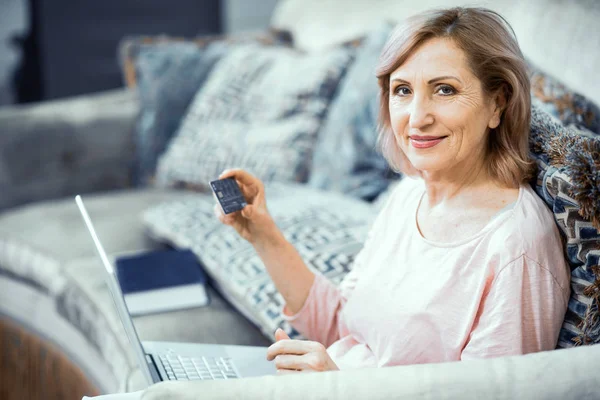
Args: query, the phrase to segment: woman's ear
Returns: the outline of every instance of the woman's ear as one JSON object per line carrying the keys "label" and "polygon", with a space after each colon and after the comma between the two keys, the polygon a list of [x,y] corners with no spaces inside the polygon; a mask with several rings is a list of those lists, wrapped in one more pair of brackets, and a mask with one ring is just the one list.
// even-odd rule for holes
{"label": "woman's ear", "polygon": [[503,87],[498,90],[494,96],[492,105],[494,108],[493,113],[488,124],[490,129],[494,129],[498,127],[500,123],[502,114],[506,106],[506,89],[507,88]]}

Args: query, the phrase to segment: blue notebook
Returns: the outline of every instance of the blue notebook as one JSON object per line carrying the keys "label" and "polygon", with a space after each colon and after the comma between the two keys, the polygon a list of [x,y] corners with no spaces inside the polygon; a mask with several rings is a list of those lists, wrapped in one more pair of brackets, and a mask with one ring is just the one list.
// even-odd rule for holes
{"label": "blue notebook", "polygon": [[210,303],[206,287],[206,275],[196,257],[190,250],[165,250],[145,253],[139,255],[117,258],[116,263],[117,275],[129,312],[133,316],[204,306]]}

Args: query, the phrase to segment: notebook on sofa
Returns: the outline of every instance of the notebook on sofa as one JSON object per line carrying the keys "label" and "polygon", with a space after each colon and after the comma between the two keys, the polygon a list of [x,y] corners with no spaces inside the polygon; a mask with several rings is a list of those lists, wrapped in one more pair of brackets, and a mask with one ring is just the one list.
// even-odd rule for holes
{"label": "notebook on sofa", "polygon": [[134,316],[177,310],[208,305],[210,300],[206,288],[206,275],[196,257],[190,250],[161,250],[125,257],[121,257],[116,260],[116,267],[118,279],[130,314]]}

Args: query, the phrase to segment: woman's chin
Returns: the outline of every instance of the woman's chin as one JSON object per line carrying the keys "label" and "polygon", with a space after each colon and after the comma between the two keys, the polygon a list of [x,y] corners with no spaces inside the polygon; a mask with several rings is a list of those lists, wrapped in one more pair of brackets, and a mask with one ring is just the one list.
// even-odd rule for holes
{"label": "woman's chin", "polygon": [[442,170],[444,167],[444,163],[440,162],[439,156],[435,155],[431,155],[427,157],[409,157],[409,160],[414,168],[420,171],[425,172],[432,172]]}

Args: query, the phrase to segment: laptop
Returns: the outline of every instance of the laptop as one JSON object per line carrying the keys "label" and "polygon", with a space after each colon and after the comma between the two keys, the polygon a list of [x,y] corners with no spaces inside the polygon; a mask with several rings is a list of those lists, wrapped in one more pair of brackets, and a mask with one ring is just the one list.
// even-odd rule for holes
{"label": "laptop", "polygon": [[82,200],[81,196],[77,195],[75,199],[80,212],[92,238],[106,272],[107,284],[130,344],[136,356],[141,371],[148,386],[162,381],[175,380],[187,381],[192,380],[232,379],[240,377],[249,377],[276,374],[275,364],[266,360],[266,347],[186,343],[140,341],[125,302],[114,267],[109,260],[96,232]]}

